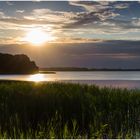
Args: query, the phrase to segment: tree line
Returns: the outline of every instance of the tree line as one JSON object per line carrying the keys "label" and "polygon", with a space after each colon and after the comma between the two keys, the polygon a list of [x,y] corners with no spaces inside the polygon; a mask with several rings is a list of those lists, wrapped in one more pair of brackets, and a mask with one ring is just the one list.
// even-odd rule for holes
{"label": "tree line", "polygon": [[27,55],[21,54],[16,55],[6,54],[0,53],[0,74],[26,74],[35,73],[39,71],[39,69],[36,65],[34,61],[31,61],[29,57]]}

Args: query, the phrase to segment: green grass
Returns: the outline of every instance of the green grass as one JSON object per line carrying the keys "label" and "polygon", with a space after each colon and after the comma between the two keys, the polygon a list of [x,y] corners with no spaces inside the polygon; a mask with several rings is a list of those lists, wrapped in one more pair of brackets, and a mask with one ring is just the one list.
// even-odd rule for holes
{"label": "green grass", "polygon": [[21,82],[6,82],[2,81],[4,82],[0,82],[0,138],[140,138],[140,91],[138,90],[117,89],[111,88],[100,88],[93,85],[91,86],[74,84],[54,83],[43,83]]}

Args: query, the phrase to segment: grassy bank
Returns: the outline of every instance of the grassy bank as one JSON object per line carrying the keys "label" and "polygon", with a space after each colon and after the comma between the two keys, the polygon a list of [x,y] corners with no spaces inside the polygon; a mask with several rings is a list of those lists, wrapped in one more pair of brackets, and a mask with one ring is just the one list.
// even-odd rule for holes
{"label": "grassy bank", "polygon": [[80,85],[76,84],[52,83],[11,82],[0,82],[0,138],[140,138],[139,132],[140,132],[140,90],[134,90],[103,88],[101,89],[95,86]]}

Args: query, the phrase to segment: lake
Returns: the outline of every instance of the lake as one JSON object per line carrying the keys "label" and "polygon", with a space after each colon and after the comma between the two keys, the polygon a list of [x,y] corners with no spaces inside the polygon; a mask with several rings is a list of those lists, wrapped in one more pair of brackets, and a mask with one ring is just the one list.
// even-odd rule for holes
{"label": "lake", "polygon": [[83,71],[78,71],[60,72],[60,71],[53,74],[41,74],[23,75],[0,75],[0,80],[11,80],[28,81],[32,81],[37,82],[44,81],[48,82],[49,81],[56,81],[67,82],[85,84],[95,84],[101,86],[101,87],[106,86],[128,88],[140,88],[140,71],[87,71],[81,72]]}

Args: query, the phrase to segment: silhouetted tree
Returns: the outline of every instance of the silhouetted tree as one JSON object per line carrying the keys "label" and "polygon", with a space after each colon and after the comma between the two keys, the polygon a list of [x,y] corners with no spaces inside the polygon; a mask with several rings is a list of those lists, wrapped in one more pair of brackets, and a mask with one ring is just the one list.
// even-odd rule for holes
{"label": "silhouetted tree", "polygon": [[36,65],[34,61],[30,61],[29,57],[23,54],[18,55],[4,54],[0,53],[0,73],[3,74],[25,74],[34,73],[38,72],[39,68]]}

